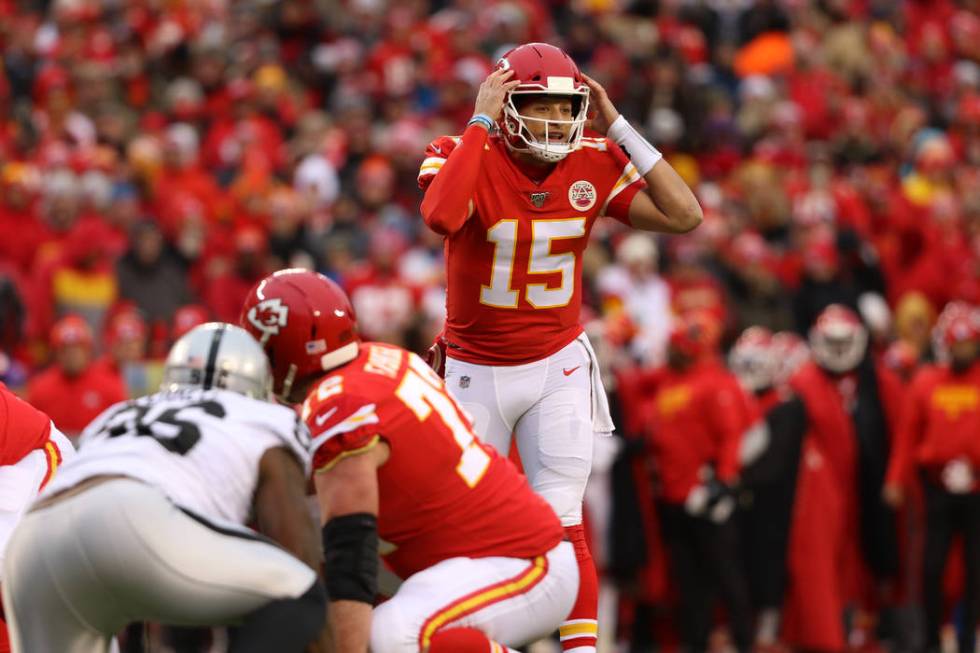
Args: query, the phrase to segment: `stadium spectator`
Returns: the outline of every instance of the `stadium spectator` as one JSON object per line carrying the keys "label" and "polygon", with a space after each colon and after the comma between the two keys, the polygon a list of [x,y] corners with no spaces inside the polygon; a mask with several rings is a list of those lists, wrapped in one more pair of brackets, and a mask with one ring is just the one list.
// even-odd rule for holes
{"label": "stadium spectator", "polygon": [[103,333],[103,354],[93,366],[107,377],[115,377],[123,384],[129,397],[142,396],[152,391],[144,363],[147,355],[148,327],[141,315],[133,308],[123,305],[110,316]]}
{"label": "stadium spectator", "polygon": [[107,407],[128,397],[121,378],[106,373],[93,364],[94,348],[95,344],[92,329],[79,315],[68,315],[57,322],[51,330],[50,341],[54,356],[53,364],[35,376],[29,383],[27,389],[27,400],[57,423],[63,432],[70,437],[76,437],[85,426]]}
{"label": "stadium spectator", "polygon": [[131,232],[129,249],[117,264],[116,273],[119,283],[119,292],[121,299],[132,301],[151,324],[158,322],[168,323],[179,306],[190,303],[193,299],[188,285],[187,274],[181,261],[173,252],[156,222],[145,219],[134,224]]}

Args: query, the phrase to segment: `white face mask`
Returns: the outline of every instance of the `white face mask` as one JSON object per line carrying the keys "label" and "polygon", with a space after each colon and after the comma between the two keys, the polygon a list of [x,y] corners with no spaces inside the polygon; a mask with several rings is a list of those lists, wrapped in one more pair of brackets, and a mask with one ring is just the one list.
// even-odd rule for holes
{"label": "white face mask", "polygon": [[[589,91],[586,86],[576,90],[569,79],[569,84],[560,91],[550,90],[544,87],[509,92],[503,111],[503,126],[508,146],[515,151],[528,152],[540,160],[551,163],[558,162],[579,147],[588,115]],[[570,97],[574,100],[579,98],[579,109],[571,120],[543,119],[520,114],[514,101],[516,95],[552,95],[562,97]],[[545,132],[544,139],[540,140],[532,134],[527,123],[532,121],[538,123],[545,123]],[[548,135],[553,132],[557,135],[564,133],[568,136],[553,139]]]}

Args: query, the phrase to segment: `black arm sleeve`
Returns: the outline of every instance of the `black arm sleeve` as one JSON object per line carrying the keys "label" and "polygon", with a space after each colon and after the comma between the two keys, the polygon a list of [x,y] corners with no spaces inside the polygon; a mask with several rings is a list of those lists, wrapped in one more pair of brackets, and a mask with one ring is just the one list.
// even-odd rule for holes
{"label": "black arm sleeve", "polygon": [[357,513],[333,518],[321,529],[325,558],[326,587],[331,601],[350,600],[373,604],[377,594],[378,550],[377,517],[367,513]]}

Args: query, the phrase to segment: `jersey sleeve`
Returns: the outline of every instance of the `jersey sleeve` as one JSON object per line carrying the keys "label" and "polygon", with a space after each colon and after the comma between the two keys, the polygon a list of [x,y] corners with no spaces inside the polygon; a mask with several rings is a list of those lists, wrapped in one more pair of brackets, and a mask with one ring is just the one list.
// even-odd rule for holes
{"label": "jersey sleeve", "polygon": [[13,464],[35,449],[42,447],[49,437],[51,421],[45,414],[17,396],[4,385],[0,384],[0,444],[0,464]]}
{"label": "jersey sleeve", "polygon": [[425,151],[425,157],[421,164],[418,176],[418,185],[424,192],[445,163],[450,154],[459,143],[461,139],[455,136],[442,136],[430,142]]}
{"label": "jersey sleeve", "polygon": [[294,455],[303,468],[304,475],[308,476],[311,470],[311,437],[307,426],[297,412],[284,406],[269,404],[263,404],[262,409],[268,408],[272,410],[262,410],[261,426],[273,435],[275,445],[286,449]]}
{"label": "jersey sleeve", "polygon": [[312,467],[315,472],[327,471],[345,457],[366,451],[379,442],[380,438],[379,431],[380,421],[376,403],[353,394],[343,393],[319,403],[307,414],[306,421],[311,433],[311,443]]}
{"label": "jersey sleeve", "polygon": [[609,139],[605,139],[608,156],[608,164],[612,169],[610,176],[614,180],[609,189],[601,214],[611,217],[629,226],[629,209],[632,201],[637,192],[646,188],[646,183],[626,154],[618,145]]}

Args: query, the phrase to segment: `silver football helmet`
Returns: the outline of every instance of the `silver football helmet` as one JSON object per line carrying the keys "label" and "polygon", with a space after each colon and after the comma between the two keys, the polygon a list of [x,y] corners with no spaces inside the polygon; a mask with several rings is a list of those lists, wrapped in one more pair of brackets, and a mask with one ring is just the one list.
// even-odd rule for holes
{"label": "silver football helmet", "polygon": [[272,379],[269,361],[261,346],[250,334],[240,327],[226,323],[210,322],[195,327],[179,339],[170,349],[164,367],[161,389],[165,391],[184,387],[221,388],[236,392],[252,398],[267,400],[271,398]]}

